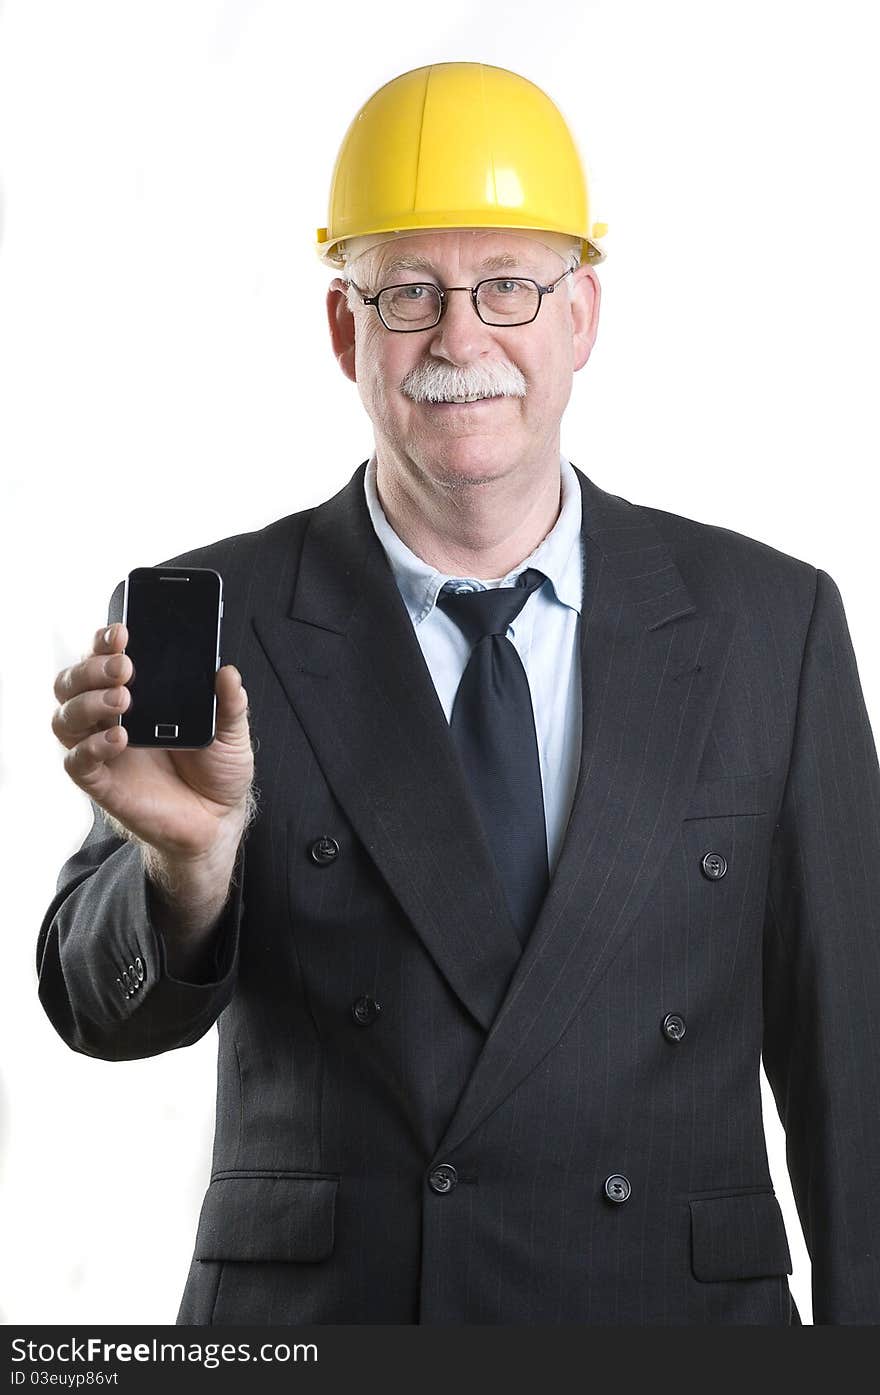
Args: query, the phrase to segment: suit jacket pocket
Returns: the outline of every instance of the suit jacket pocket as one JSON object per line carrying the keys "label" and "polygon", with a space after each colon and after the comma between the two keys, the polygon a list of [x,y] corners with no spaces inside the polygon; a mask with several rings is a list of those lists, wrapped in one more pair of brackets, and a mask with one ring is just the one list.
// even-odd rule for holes
{"label": "suit jacket pocket", "polygon": [[324,1173],[253,1171],[239,1171],[214,1174],[203,1201],[193,1257],[200,1260],[315,1261],[326,1258],[333,1251],[335,1206],[339,1175]]}
{"label": "suit jacket pocket", "polygon": [[774,782],[779,778],[774,770],[754,775],[738,775],[698,781],[694,785],[683,816],[684,820],[702,818],[749,814],[761,814],[769,812],[774,790]]}
{"label": "suit jacket pocket", "polygon": [[692,1267],[694,1276],[700,1281],[716,1281],[787,1274],[793,1271],[782,1211],[772,1188],[690,1200]]}

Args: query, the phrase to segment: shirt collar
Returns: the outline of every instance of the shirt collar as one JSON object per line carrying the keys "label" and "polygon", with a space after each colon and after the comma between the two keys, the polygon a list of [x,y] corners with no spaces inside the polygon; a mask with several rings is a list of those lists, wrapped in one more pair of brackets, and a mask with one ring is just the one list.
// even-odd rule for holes
{"label": "shirt collar", "polygon": [[[582,495],[574,468],[564,456],[560,456],[561,510],[554,526],[533,552],[502,579],[502,584],[512,584],[514,577],[527,567],[536,567],[550,579],[557,601],[579,612],[581,608],[583,579],[580,540],[582,516]],[[485,583],[475,578],[464,578],[442,573],[419,558],[403,541],[389,523],[379,500],[376,484],[376,453],[368,461],[364,479],[366,503],[377,536],[384,549],[398,586],[414,625],[418,625],[432,610],[438,593],[446,582],[456,579],[469,580],[482,590]]]}

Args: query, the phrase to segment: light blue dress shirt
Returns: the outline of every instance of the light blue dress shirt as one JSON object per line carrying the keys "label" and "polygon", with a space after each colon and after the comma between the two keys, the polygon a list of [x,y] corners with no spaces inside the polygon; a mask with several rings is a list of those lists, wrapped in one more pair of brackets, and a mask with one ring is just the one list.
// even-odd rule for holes
{"label": "light blue dress shirt", "polygon": [[504,577],[487,580],[441,573],[413,553],[392,528],[379,501],[376,483],[376,457],[374,453],[367,465],[364,482],[367,507],[409,613],[446,718],[450,721],[455,695],[471,651],[467,640],[453,619],[434,604],[440,589],[450,580],[477,590],[511,584],[526,567],[538,567],[549,579],[530,596],[506,634],[519,653],[530,684],[539,751],[548,846],[548,864],[552,876],[568,822],[580,759],[582,714],[580,664],[580,618],[583,589],[583,560],[580,540],[582,509],[581,489],[572,465],[561,455],[561,509],[555,525],[535,550]]}

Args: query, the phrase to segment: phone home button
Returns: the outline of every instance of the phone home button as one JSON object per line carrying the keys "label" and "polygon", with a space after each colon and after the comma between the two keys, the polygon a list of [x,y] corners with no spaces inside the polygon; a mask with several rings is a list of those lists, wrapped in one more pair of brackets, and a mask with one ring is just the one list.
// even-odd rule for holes
{"label": "phone home button", "polygon": [[178,724],[164,723],[159,723],[155,725],[155,737],[161,739],[176,739],[178,735]]}

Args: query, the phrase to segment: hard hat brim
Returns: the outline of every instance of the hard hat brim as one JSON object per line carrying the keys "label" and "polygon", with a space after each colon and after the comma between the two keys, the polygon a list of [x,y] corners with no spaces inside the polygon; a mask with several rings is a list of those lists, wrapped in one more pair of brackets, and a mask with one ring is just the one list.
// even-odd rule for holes
{"label": "hard hat brim", "polygon": [[[411,228],[393,227],[359,228],[356,235],[360,237],[385,234],[414,235],[418,233],[478,229],[488,231],[497,226],[498,230],[522,234],[548,232],[570,235],[572,240],[582,239],[581,264],[595,265],[607,259],[605,251],[595,240],[586,237],[581,233],[571,233],[563,229],[549,229],[544,227],[522,226],[508,224],[463,223],[454,225],[446,224],[434,227],[416,226]],[[319,228],[316,233],[316,250],[319,258],[326,265],[335,269],[344,269],[347,263],[344,247],[346,240],[344,235],[329,237],[327,228]]]}

